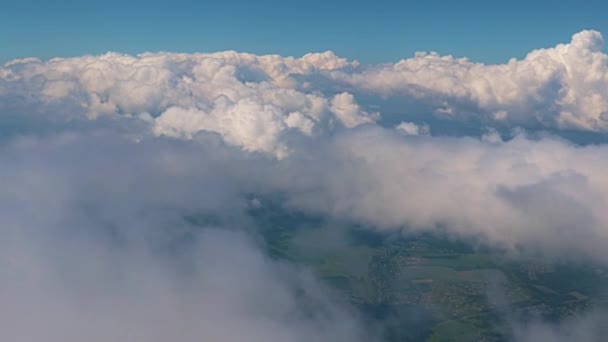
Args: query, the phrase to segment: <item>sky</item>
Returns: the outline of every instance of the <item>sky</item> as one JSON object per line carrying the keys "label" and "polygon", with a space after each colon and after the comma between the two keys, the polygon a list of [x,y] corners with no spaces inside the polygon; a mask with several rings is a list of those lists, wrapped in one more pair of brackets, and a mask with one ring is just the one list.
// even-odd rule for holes
{"label": "sky", "polygon": [[[26,1],[2,3],[0,23],[0,83],[0,302],[0,341],[226,341],[230,342],[383,341],[350,305],[334,298],[324,282],[303,265],[271,258],[255,213],[279,209],[324,221],[320,228],[340,236],[340,226],[355,226],[391,234],[436,233],[515,257],[535,255],[548,263],[573,261],[608,267],[608,91],[608,55],[605,48],[605,6],[598,2],[373,2],[274,2]],[[606,325],[606,312],[590,312],[563,322],[545,322],[515,341],[538,341],[538,333],[553,341],[570,341],[572,329],[584,333],[579,341],[597,341]]]}
{"label": "sky", "polygon": [[474,0],[452,1],[401,1],[385,0],[370,2],[357,0],[263,1],[200,1],[178,0],[124,1],[24,0],[3,2],[0,12],[0,63],[15,58],[32,57],[49,58],[59,56],[74,56],[112,51],[133,54],[149,51],[198,52],[233,50],[258,54],[279,54],[289,56],[300,56],[306,53],[330,50],[341,56],[369,63],[389,62],[412,56],[417,51],[435,51],[487,63],[502,63],[513,57],[520,58],[534,48],[552,46],[585,28],[608,33],[608,23],[605,19],[608,7],[605,1],[585,0],[545,1],[484,1]]}

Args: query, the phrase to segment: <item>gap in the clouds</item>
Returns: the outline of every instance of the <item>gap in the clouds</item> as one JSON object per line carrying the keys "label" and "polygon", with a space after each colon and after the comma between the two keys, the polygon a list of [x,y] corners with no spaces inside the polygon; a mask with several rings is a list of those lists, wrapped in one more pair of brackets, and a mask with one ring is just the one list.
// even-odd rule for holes
{"label": "gap in the clouds", "polygon": [[[585,260],[575,261],[544,256],[525,249],[507,251],[492,247],[473,237],[454,237],[446,227],[420,231],[407,227],[395,231],[307,212],[288,205],[288,194],[250,194],[244,195],[248,203],[247,214],[252,224],[251,234],[259,236],[266,252],[273,259],[308,268],[320,279],[333,290],[333,296],[355,308],[362,314],[369,329],[379,329],[385,341],[421,340],[429,338],[441,339],[449,336],[467,339],[507,340],[513,337],[514,330],[532,318],[545,324],[556,324],[603,306],[601,298],[608,294],[604,290],[608,284],[608,268]],[[196,226],[220,223],[215,219],[203,215],[199,218],[187,217],[186,221]]]}

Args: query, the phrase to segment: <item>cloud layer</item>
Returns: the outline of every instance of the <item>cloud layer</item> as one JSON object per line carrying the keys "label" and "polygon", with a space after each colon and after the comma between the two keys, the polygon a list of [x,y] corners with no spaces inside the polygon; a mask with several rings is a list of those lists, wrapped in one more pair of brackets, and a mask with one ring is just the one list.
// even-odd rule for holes
{"label": "cloud layer", "polygon": [[[186,146],[179,142],[153,138],[137,142],[113,133],[99,132],[95,134],[68,133],[41,138],[23,137],[3,145],[0,154],[0,176],[5,182],[0,198],[2,225],[0,232],[0,300],[0,339],[16,341],[252,341],[368,341],[374,339],[351,308],[337,300],[308,271],[268,258],[256,234],[247,234],[254,226],[246,214],[249,204],[242,192],[248,189],[233,182],[246,178],[237,171],[245,165],[255,167],[256,161],[237,154],[229,148],[214,146],[212,140],[205,146]],[[195,224],[185,218],[194,215],[203,218]]]}
{"label": "cloud layer", "polygon": [[[514,252],[538,253],[556,259],[583,258],[608,263],[608,182],[603,172],[608,166],[608,145],[576,145],[555,135],[567,129],[604,133],[608,128],[608,58],[601,50],[603,42],[599,32],[585,31],[575,34],[570,43],[531,52],[526,58],[501,65],[485,65],[428,52],[393,64],[370,66],[340,58],[329,51],[296,58],[228,52],[208,54],[149,53],[136,56],[110,54],[44,61],[31,59],[11,61],[0,68],[0,213],[0,299],[0,337],[7,340],[252,341],[370,341],[364,326],[348,306],[334,301],[312,275],[292,265],[269,260],[257,238],[255,225],[247,213],[250,195],[282,195],[288,208],[389,231],[440,231],[484,246]],[[468,124],[487,134],[444,136],[434,124]],[[205,218],[203,224],[193,224],[184,218],[194,215]]]}
{"label": "cloud layer", "polygon": [[[392,99],[408,98],[413,108],[399,106],[390,109],[406,121],[409,114],[426,115],[429,120],[471,120],[482,126],[520,126],[532,128],[571,129],[599,132],[608,131],[608,57],[602,52],[603,38],[597,31],[583,31],[574,35],[570,43],[533,51],[523,60],[512,60],[502,65],[486,65],[432,53],[421,53],[393,64],[367,66],[338,57],[331,52],[311,54],[298,58],[230,52],[207,54],[148,53],[136,56],[114,54],[50,60],[25,59],[9,62],[0,69],[0,102],[5,111],[23,110],[46,113],[50,108],[58,109],[67,117],[114,115],[132,116],[151,122],[156,134],[188,138],[200,131],[217,132],[228,142],[249,151],[260,151],[283,156],[290,150],[283,140],[293,132],[311,137],[342,127],[348,128],[381,120],[380,113],[361,104],[358,98],[381,105]],[[411,113],[422,108],[425,113]]]}
{"label": "cloud layer", "polygon": [[289,199],[294,207],[366,224],[382,229],[412,231],[445,229],[448,233],[510,251],[524,250],[540,252],[552,257],[588,256],[608,262],[605,247],[608,243],[608,218],[604,209],[608,203],[608,188],[603,171],[608,165],[608,147],[604,145],[581,147],[551,136],[536,141],[521,133],[506,142],[491,134],[482,138],[431,137],[405,135],[392,130],[368,127],[341,134],[328,142],[316,145],[289,160],[290,164],[279,172],[284,180],[280,189],[291,195]]}

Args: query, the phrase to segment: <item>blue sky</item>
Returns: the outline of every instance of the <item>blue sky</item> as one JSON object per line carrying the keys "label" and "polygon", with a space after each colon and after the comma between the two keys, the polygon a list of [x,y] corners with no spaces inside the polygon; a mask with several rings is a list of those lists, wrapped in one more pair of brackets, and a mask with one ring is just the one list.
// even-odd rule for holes
{"label": "blue sky", "polygon": [[416,51],[433,51],[490,63],[504,62],[511,57],[521,57],[534,48],[549,47],[561,42],[567,42],[572,34],[583,29],[596,29],[608,35],[608,5],[601,1],[479,1],[475,0],[453,1],[322,1],[318,0],[300,1],[183,1],[129,1],[22,0],[4,2],[0,10],[0,62],[30,56],[43,58],[102,53],[108,51],[131,53],[162,50],[182,52],[236,50],[260,54],[275,53],[298,56],[308,52],[331,50],[342,56],[370,63],[387,62],[410,56]]}

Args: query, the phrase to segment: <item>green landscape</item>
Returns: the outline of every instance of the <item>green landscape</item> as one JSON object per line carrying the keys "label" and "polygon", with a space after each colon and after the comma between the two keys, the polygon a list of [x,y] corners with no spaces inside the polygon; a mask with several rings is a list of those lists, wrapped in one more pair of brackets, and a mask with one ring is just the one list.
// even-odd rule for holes
{"label": "green landscape", "polygon": [[278,201],[267,201],[260,208],[252,209],[251,213],[260,229],[269,253],[274,259],[285,260],[309,268],[335,292],[337,297],[356,308],[372,328],[377,329],[385,341],[511,341],[513,326],[530,321],[558,322],[608,305],[608,269],[588,263],[556,261],[509,252],[492,250],[482,246],[473,246],[440,233],[384,233],[373,228],[350,225],[343,222],[331,222],[284,209]]}

